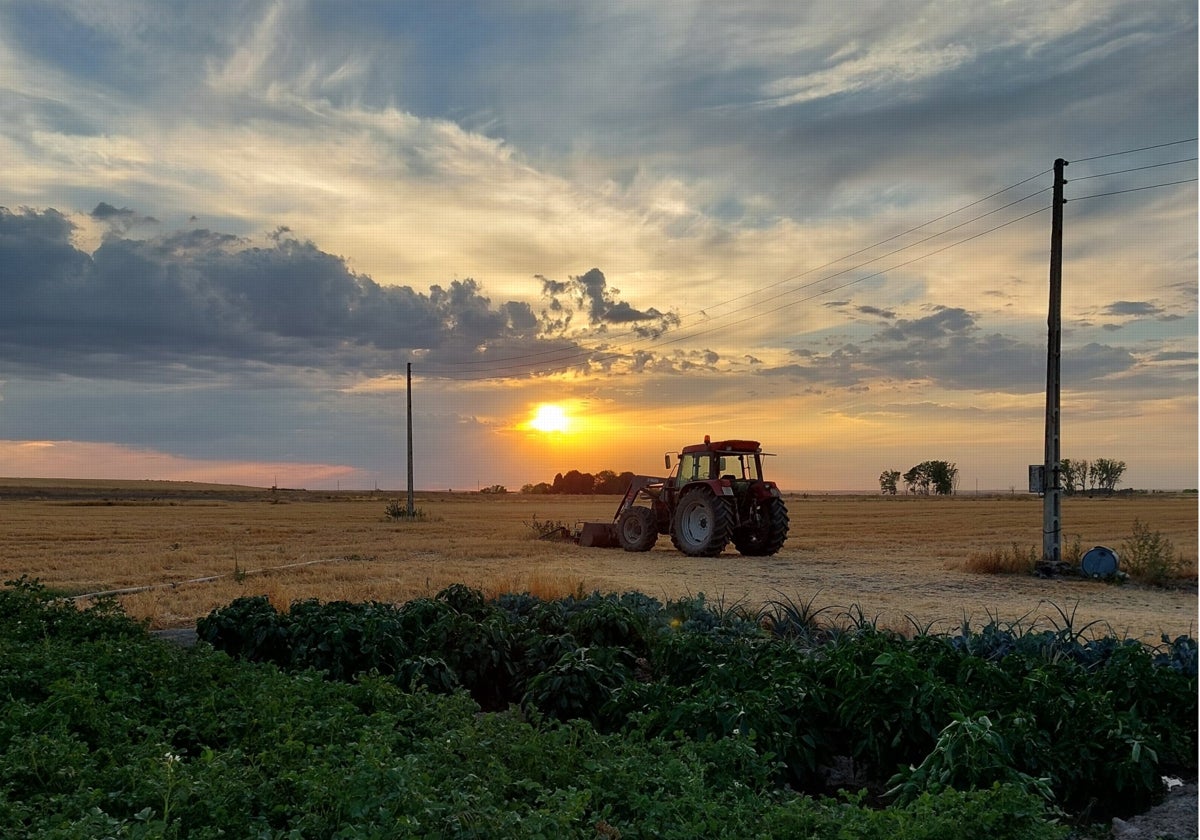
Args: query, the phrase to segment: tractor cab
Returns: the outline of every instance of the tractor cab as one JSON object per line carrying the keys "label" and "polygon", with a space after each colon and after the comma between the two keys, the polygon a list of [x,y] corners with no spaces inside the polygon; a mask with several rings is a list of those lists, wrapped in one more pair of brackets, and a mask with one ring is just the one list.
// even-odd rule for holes
{"label": "tractor cab", "polygon": [[757,441],[731,440],[712,443],[707,435],[704,443],[685,447],[679,455],[677,463],[672,469],[670,452],[665,457],[665,464],[671,471],[668,483],[671,487],[680,488],[697,481],[719,481],[730,484],[762,481],[761,458],[763,454]]}

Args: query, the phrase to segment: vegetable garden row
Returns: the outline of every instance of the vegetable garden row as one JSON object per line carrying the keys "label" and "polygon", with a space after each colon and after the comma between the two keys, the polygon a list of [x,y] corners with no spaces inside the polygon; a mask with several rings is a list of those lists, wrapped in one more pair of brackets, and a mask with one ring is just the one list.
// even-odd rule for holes
{"label": "vegetable garden row", "polygon": [[1068,613],[1051,629],[993,623],[952,633],[896,634],[854,613],[834,617],[785,600],[754,611],[691,599],[665,604],[637,593],[546,601],[515,594],[489,601],[461,585],[404,605],[298,602],[282,613],[263,598],[242,598],[199,621],[200,645],[184,650],[155,639],[108,601],[81,612],[24,578],[0,591],[0,835],[30,837],[793,837],[1008,838],[1063,837],[1101,819],[1142,811],[1162,793],[1162,775],[1195,776],[1197,740],[1196,644],[1185,636],[1153,648],[1073,627]]}

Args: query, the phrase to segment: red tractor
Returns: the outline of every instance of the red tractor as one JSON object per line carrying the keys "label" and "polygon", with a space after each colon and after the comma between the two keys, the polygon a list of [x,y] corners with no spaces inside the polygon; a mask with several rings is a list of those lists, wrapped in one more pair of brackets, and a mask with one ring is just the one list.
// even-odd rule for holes
{"label": "red tractor", "polygon": [[705,435],[704,443],[684,447],[672,469],[670,453],[665,460],[670,473],[666,478],[638,476],[633,479],[613,519],[617,542],[627,551],[648,551],[653,547],[659,534],[670,534],[674,547],[691,556],[717,556],[731,540],[742,555],[767,556],[777,553],[786,541],[789,525],[787,509],[775,483],[762,478],[763,451],[757,441],[731,440],[713,442]]}

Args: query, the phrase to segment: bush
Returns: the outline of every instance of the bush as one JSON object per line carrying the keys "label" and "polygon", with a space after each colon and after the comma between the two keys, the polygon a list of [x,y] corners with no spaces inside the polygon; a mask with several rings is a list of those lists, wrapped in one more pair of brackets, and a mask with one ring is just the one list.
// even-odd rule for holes
{"label": "bush", "polygon": [[402,505],[397,501],[391,501],[385,509],[385,515],[389,520],[398,521],[427,521],[428,517],[426,513],[420,508],[415,507],[410,514],[407,505]]}
{"label": "bush", "polygon": [[1181,556],[1177,554],[1173,543],[1159,532],[1152,532],[1148,526],[1135,519],[1130,537],[1123,542],[1120,557],[1126,572],[1135,580],[1155,586],[1164,586],[1183,573],[1185,564]]}

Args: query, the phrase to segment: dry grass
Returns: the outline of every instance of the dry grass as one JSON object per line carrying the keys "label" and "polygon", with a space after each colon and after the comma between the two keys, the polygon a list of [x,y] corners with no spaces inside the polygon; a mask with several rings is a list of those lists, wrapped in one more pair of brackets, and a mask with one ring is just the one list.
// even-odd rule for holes
{"label": "dry grass", "polygon": [[901,498],[825,496],[789,497],[792,532],[783,552],[772,558],[746,559],[731,551],[712,559],[687,558],[674,550],[665,536],[648,555],[536,540],[530,521],[609,521],[617,501],[614,497],[579,498],[419,493],[420,521],[390,521],[384,513],[393,495],[254,491],[245,488],[153,487],[31,488],[0,484],[0,580],[28,574],[67,594],[156,586],[119,596],[127,612],[160,627],[182,626],[241,595],[265,594],[281,609],[301,598],[400,601],[432,594],[452,583],[465,583],[490,595],[523,590],[546,598],[591,591],[640,591],[664,599],[705,593],[711,597],[760,605],[782,595],[820,607],[859,607],[865,615],[900,627],[912,615],[923,625],[939,622],[955,625],[968,615],[977,623],[992,615],[1013,619],[1057,615],[1052,605],[1077,608],[1078,621],[1106,621],[1114,631],[1153,640],[1160,634],[1196,631],[1197,504],[1195,496],[1159,495],[1064,499],[1063,518],[1067,544],[1121,546],[1138,520],[1171,541],[1192,571],[1183,588],[1163,590],[1132,584],[1120,587],[1085,581],[1043,581],[1024,575],[985,575],[970,570],[975,558],[1040,547],[1041,503],[1034,497]]}
{"label": "dry grass", "polygon": [[969,555],[964,564],[964,570],[978,574],[1032,574],[1040,557],[1039,553],[1035,548],[1024,549],[1015,543],[1009,548],[998,548],[985,552],[976,552]]}

